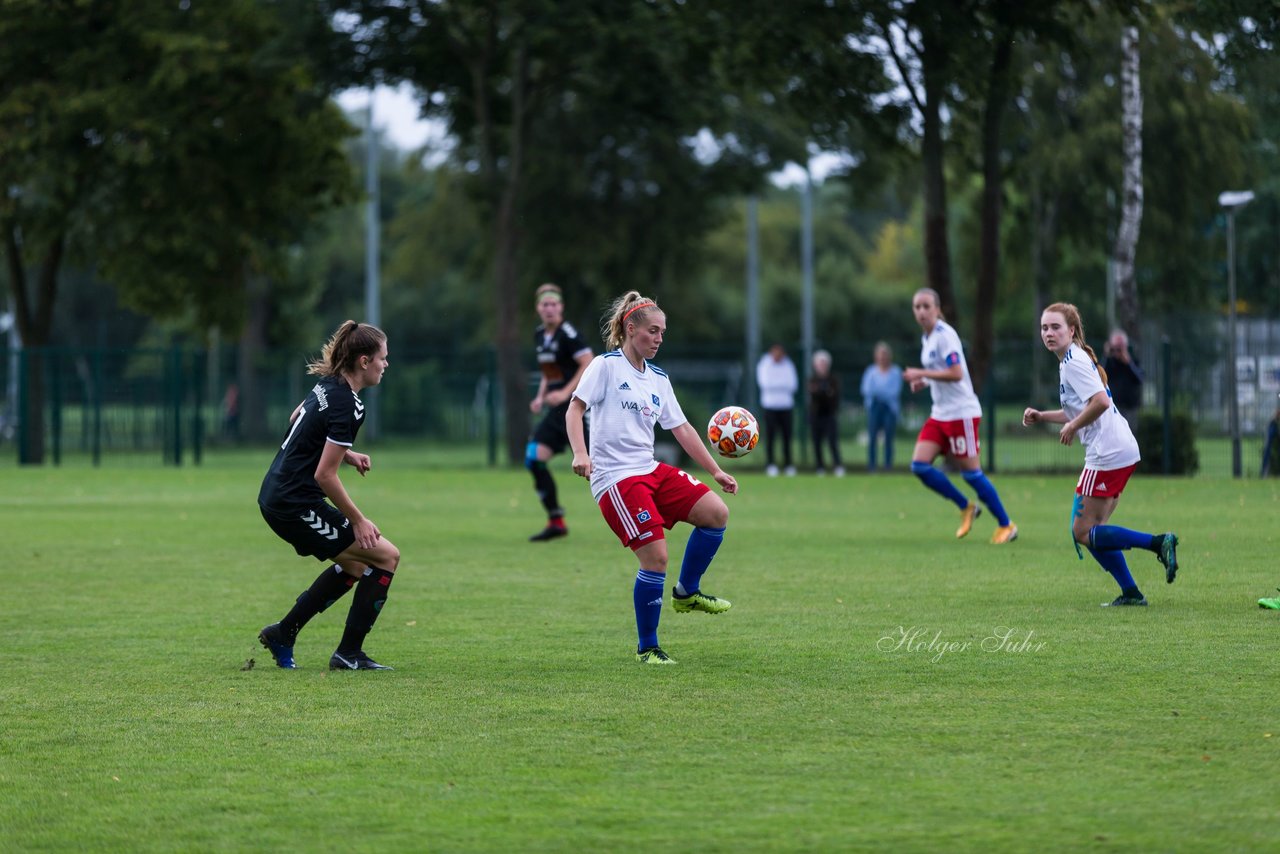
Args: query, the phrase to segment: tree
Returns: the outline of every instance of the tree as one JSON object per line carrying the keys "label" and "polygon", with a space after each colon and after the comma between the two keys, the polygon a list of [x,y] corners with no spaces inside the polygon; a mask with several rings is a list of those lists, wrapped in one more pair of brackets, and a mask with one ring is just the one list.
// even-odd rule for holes
{"label": "tree", "polygon": [[[760,181],[768,165],[748,135],[726,144],[710,164],[699,162],[696,138],[702,128],[718,129],[725,124],[727,86],[718,76],[718,53],[728,49],[718,4],[580,2],[566,5],[545,0],[492,0],[484,3],[353,0],[332,7],[352,16],[351,36],[369,77],[411,81],[421,93],[424,113],[442,118],[457,141],[456,164],[472,176],[472,189],[483,220],[490,224],[495,338],[506,423],[507,457],[520,460],[528,433],[528,387],[522,334],[529,287],[525,270],[538,269],[538,279],[569,277],[570,295],[613,296],[628,283],[644,283],[674,294],[684,248],[714,222],[714,198],[727,187]],[[729,183],[738,171],[752,177]]]}
{"label": "tree", "polygon": [[966,66],[964,49],[973,43],[973,0],[891,0],[869,11],[875,21],[885,55],[892,64],[917,113],[923,179],[924,225],[923,241],[927,268],[926,283],[938,293],[943,312],[954,325],[959,322],[959,310],[953,286],[947,219],[946,140],[945,106],[954,91],[958,76]]}
{"label": "tree", "polygon": [[1077,0],[1058,0],[1028,4],[1006,0],[984,0],[974,9],[979,25],[975,32],[982,61],[976,64],[986,72],[967,85],[979,96],[972,99],[980,109],[978,142],[982,180],[980,211],[979,256],[974,304],[973,346],[970,355],[970,366],[975,386],[981,392],[989,372],[995,346],[995,314],[999,297],[1003,204],[1006,187],[1006,164],[1013,156],[1004,134],[1004,118],[1025,69],[1013,47],[1018,39],[1029,40],[1040,50],[1070,50],[1075,42],[1075,23],[1093,14],[1094,4]]}
{"label": "tree", "polygon": [[1120,88],[1123,159],[1120,224],[1116,233],[1113,255],[1116,304],[1118,323],[1136,339],[1140,336],[1140,308],[1134,272],[1135,249],[1139,238],[1143,208],[1142,144],[1143,104],[1140,71],[1139,32],[1137,26],[1127,26],[1122,29],[1120,63]]}
{"label": "tree", "polygon": [[[1026,68],[1007,130],[1007,147],[1020,155],[1011,160],[1006,188],[1010,212],[1004,252],[1014,266],[1010,282],[1025,281],[1029,286],[1009,293],[1010,318],[1024,331],[1046,302],[1060,299],[1078,303],[1091,326],[1104,320],[1102,286],[1119,219],[1113,188],[1120,186],[1124,169],[1119,78],[1120,33],[1131,21],[1114,13],[1082,17],[1070,50],[1039,48],[1021,60]],[[1144,138],[1161,142],[1143,147],[1144,201],[1141,239],[1135,254],[1135,283],[1145,317],[1206,308],[1213,300],[1206,282],[1220,278],[1221,240],[1210,228],[1218,191],[1243,179],[1252,129],[1248,106],[1224,84],[1205,45],[1210,42],[1177,25],[1158,7],[1149,8],[1141,31]]]}
{"label": "tree", "polygon": [[312,79],[305,59],[297,57],[277,16],[280,8],[305,9],[305,4],[233,0],[216,6],[162,2],[9,0],[0,25],[0,143],[0,218],[10,287],[29,368],[22,461],[43,461],[41,348],[48,346],[59,277],[66,260],[93,264],[102,278],[115,283],[126,305],[157,316],[188,317],[195,327],[237,329],[244,316],[246,281],[277,266],[279,249],[293,239],[311,212],[344,199],[350,175],[339,144],[349,127]]}

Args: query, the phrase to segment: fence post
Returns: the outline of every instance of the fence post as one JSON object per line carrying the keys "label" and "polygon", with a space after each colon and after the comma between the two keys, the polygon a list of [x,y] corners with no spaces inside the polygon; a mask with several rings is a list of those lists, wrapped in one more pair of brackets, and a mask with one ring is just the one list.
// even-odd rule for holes
{"label": "fence post", "polygon": [[103,352],[101,348],[93,350],[92,371],[92,461],[95,468],[101,464],[101,447],[103,392]]}
{"label": "fence post", "polygon": [[496,353],[491,349],[489,353],[489,369],[490,381],[488,385],[487,405],[488,415],[488,461],[491,468],[497,465],[497,433],[498,429],[497,416],[497,388],[499,379],[496,366]]}
{"label": "fence post", "polygon": [[996,404],[994,358],[991,367],[989,367],[984,388],[984,395],[987,400],[987,410],[990,415],[987,426],[987,460],[986,471],[992,474],[996,473],[996,417],[997,411]]}
{"label": "fence post", "polygon": [[169,367],[167,373],[169,380],[169,390],[170,422],[172,426],[172,447],[173,455],[171,461],[174,466],[181,466],[182,460],[181,408],[182,380],[181,349],[175,345],[170,349]]}
{"label": "fence post", "polygon": [[31,462],[26,452],[29,444],[28,391],[28,350],[24,347],[17,350],[18,369],[17,420],[17,455],[19,464],[27,464]]}
{"label": "fence post", "polygon": [[192,355],[191,373],[193,393],[193,414],[192,429],[193,461],[196,466],[200,465],[202,461],[202,449],[204,430],[204,391],[202,358],[205,354],[200,351],[195,351]]}
{"label": "fence post", "polygon": [[59,466],[61,462],[62,428],[62,410],[61,367],[59,355],[59,351],[52,348],[45,348],[48,354],[49,376],[49,385],[51,392],[51,428],[52,454],[54,466]]}
{"label": "fence post", "polygon": [[1161,373],[1162,423],[1162,470],[1165,475],[1170,475],[1172,468],[1171,391],[1172,387],[1171,374],[1171,345],[1168,336],[1163,336],[1161,346]]}

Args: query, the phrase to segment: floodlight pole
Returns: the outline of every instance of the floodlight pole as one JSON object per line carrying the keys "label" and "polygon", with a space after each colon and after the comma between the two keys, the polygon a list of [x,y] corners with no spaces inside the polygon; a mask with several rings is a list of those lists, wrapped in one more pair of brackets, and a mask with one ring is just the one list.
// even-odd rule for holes
{"label": "floodlight pole", "polygon": [[1237,321],[1234,231],[1234,208],[1228,208],[1227,217],[1228,273],[1228,342],[1229,353],[1227,366],[1229,398],[1229,423],[1232,447],[1232,474],[1236,479],[1242,476],[1242,458],[1238,400],[1237,347]]}
{"label": "floodlight pole", "polygon": [[[366,235],[365,258],[365,322],[374,326],[380,326],[380,223],[379,176],[378,172],[379,148],[378,135],[374,125],[374,93],[371,89],[366,115]],[[364,391],[366,411],[365,429],[369,438],[378,439],[380,430],[379,407],[379,397],[375,386]]]}
{"label": "floodlight pole", "polygon": [[[801,328],[803,359],[803,367],[799,374],[805,381],[802,390],[807,388],[807,381],[812,377],[812,362],[815,340],[814,305],[814,245],[813,222],[813,187],[812,176],[807,161],[804,167],[804,182],[802,186],[802,221],[801,244],[802,288],[802,307]],[[809,409],[808,394],[801,394],[801,404],[805,418],[813,418]],[[800,441],[800,458],[803,463],[808,463],[807,451],[808,442]]]}
{"label": "floodlight pole", "polygon": [[757,197],[753,194],[747,198],[746,220],[747,238],[746,299],[746,388],[749,399],[758,404],[758,390],[756,386],[756,363],[760,357],[761,339],[761,330],[759,300],[759,262]]}
{"label": "floodlight pole", "polygon": [[1228,297],[1228,336],[1227,387],[1229,395],[1229,427],[1232,444],[1232,473],[1235,478],[1242,477],[1242,462],[1238,396],[1237,353],[1237,307],[1235,265],[1235,243],[1234,226],[1235,212],[1254,199],[1253,191],[1229,191],[1219,194],[1219,204],[1226,210],[1227,224]]}

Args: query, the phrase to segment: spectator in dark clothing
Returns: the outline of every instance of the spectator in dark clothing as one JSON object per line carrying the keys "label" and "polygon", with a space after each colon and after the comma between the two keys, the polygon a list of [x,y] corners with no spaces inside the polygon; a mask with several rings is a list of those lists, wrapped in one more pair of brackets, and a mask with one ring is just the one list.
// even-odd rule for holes
{"label": "spectator in dark clothing", "polygon": [[1103,367],[1106,373],[1113,401],[1136,437],[1138,431],[1138,413],[1142,403],[1142,389],[1144,378],[1140,363],[1130,350],[1128,337],[1123,331],[1117,329],[1112,332],[1107,347],[1107,354]]}
{"label": "spectator in dark clothing", "polygon": [[829,443],[835,475],[839,477],[845,474],[841,459],[839,444],[838,417],[840,402],[840,387],[838,379],[831,371],[832,357],[827,350],[818,350],[813,354],[811,375],[808,381],[809,409],[816,465],[816,474],[821,475],[825,474],[823,451],[823,441]]}

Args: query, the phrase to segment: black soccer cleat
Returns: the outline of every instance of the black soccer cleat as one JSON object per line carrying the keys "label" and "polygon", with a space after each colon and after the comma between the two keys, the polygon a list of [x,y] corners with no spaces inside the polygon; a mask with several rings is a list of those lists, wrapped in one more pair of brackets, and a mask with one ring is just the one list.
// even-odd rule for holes
{"label": "black soccer cleat", "polygon": [[293,653],[293,646],[287,643],[279,622],[265,627],[260,632],[258,638],[261,644],[270,651],[278,667],[286,669],[296,669]]}
{"label": "black soccer cleat", "polygon": [[1170,584],[1174,582],[1179,568],[1176,550],[1178,543],[1178,537],[1172,532],[1164,533],[1160,549],[1156,554],[1166,570],[1166,581]]}
{"label": "black soccer cleat", "polygon": [[329,670],[392,670],[392,667],[379,664],[362,651],[351,653],[339,652],[332,654],[329,664]]}
{"label": "black soccer cleat", "polygon": [[529,542],[541,542],[551,540],[568,535],[567,527],[561,526],[553,526],[549,525],[541,531],[529,537]]}
{"label": "black soccer cleat", "polygon": [[1122,594],[1112,601],[1108,603],[1102,603],[1102,607],[1139,606],[1148,606],[1148,601],[1142,596],[1127,596]]}

